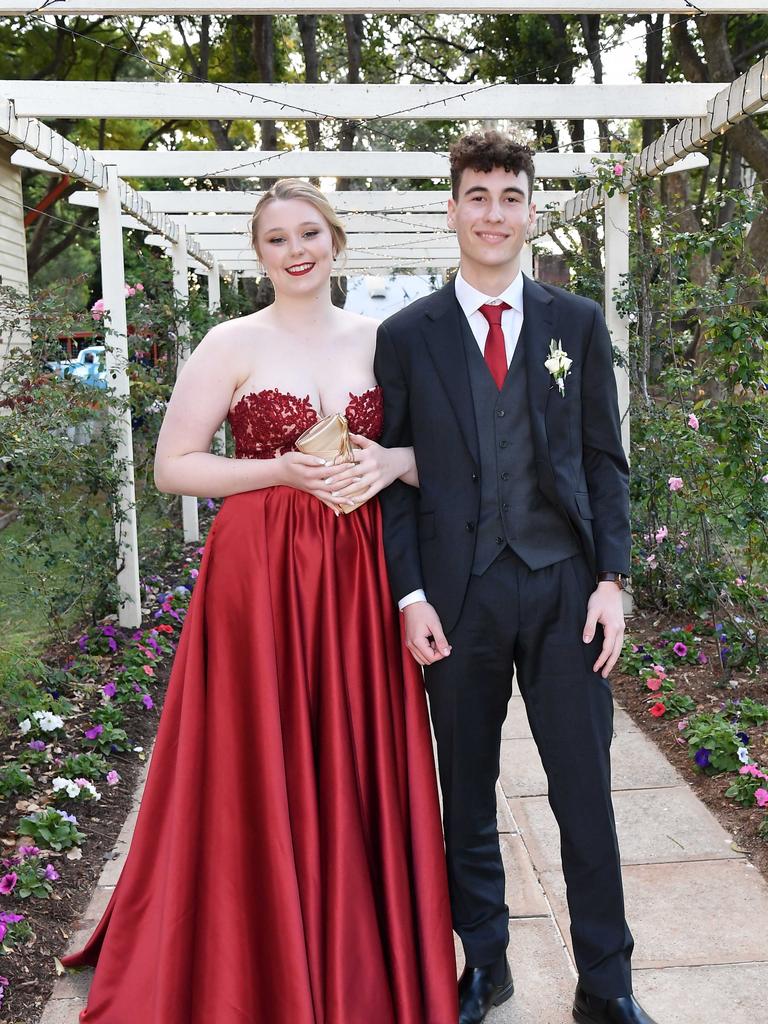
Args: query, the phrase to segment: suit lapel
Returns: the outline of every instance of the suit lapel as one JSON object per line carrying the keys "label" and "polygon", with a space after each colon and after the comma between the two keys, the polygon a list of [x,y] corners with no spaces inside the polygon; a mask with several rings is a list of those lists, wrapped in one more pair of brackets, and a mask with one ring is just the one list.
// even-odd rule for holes
{"label": "suit lapel", "polygon": [[539,455],[548,455],[548,445],[546,431],[546,408],[552,389],[552,379],[545,365],[549,352],[550,341],[554,335],[555,305],[551,294],[530,278],[525,277],[523,292],[525,335],[525,357],[529,407],[534,444]]}
{"label": "suit lapel", "polygon": [[452,280],[439,291],[426,315],[429,321],[423,329],[429,351],[458,421],[467,446],[475,462],[479,464],[479,447],[473,402],[462,332],[461,311],[456,298]]}

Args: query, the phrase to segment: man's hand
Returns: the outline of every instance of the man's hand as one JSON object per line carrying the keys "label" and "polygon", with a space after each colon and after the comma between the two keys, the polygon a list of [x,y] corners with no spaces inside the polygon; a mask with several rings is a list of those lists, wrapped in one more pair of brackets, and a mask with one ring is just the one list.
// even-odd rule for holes
{"label": "man's hand", "polygon": [[588,601],[588,612],[583,634],[584,643],[589,643],[593,640],[597,623],[602,624],[604,631],[604,640],[601,652],[593,667],[593,672],[601,672],[603,678],[607,678],[615,665],[621,653],[625,628],[623,611],[622,592],[613,582],[601,582]]}
{"label": "man's hand", "polygon": [[444,635],[439,617],[432,605],[425,601],[417,601],[406,606],[404,610],[406,645],[415,660],[422,666],[430,665],[450,655],[451,649]]}

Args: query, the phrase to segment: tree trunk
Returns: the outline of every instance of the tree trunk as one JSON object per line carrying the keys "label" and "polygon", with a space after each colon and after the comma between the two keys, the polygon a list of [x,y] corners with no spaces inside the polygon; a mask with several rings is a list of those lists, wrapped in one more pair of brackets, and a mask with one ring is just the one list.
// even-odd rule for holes
{"label": "tree trunk", "polygon": [[[275,79],[275,56],[274,19],[272,15],[254,15],[251,19],[251,57],[257,73],[257,80],[262,83],[273,83]],[[260,123],[261,139],[261,150],[274,151],[278,149],[276,122],[272,119],[262,119]],[[277,180],[273,178],[262,178],[261,184],[264,189],[268,189]]]}
{"label": "tree trunk", "polygon": [[[302,46],[305,68],[305,81],[310,84],[319,83],[319,57],[317,47],[317,33],[318,15],[298,15],[297,20]],[[308,149],[313,150],[319,149],[320,139],[320,129],[319,122],[315,120],[306,120],[305,125],[307,137]]]}
{"label": "tree trunk", "polygon": [[[347,81],[351,84],[360,84],[363,27],[364,20],[362,14],[344,15],[344,24],[346,37],[348,61]],[[356,139],[359,123],[355,121],[344,121],[341,128],[339,143],[339,149],[343,151],[352,151]],[[351,183],[350,178],[340,176],[337,180],[337,190],[342,191],[349,190]]]}
{"label": "tree trunk", "polygon": [[[644,81],[648,84],[657,83],[663,83],[665,79],[664,68],[664,52],[663,27],[665,14],[645,15],[643,19],[646,25],[646,34],[645,47],[646,55]],[[642,148],[649,145],[663,133],[663,121],[654,119],[642,121]]]}
{"label": "tree trunk", "polygon": [[[593,15],[583,14],[578,16],[582,34],[593,71],[594,84],[603,84],[603,70],[601,52],[600,29],[601,17],[598,13]],[[598,152],[607,149],[610,141],[608,123],[604,120],[598,120],[599,143]]]}

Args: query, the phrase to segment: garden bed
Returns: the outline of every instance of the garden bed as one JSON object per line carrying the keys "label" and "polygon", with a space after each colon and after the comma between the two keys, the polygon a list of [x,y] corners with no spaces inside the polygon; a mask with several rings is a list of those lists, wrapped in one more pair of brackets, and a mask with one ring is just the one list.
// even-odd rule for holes
{"label": "garden bed", "polygon": [[[709,624],[674,621],[665,616],[637,613],[628,620],[628,640],[613,686],[616,700],[655,743],[731,835],[735,849],[747,855],[768,881],[768,804],[760,791],[768,791],[768,780],[752,774],[753,769],[768,774],[768,674],[758,668],[727,671],[728,657],[733,653],[726,633],[715,632]],[[664,665],[666,678],[652,666]],[[725,795],[735,784],[740,793]],[[721,662],[721,653],[725,661],[726,673]]]}
{"label": "garden bed", "polygon": [[65,951],[128,814],[142,763],[154,738],[176,641],[198,570],[201,547],[189,547],[180,563],[144,584],[145,615],[141,630],[123,632],[109,618],[46,654],[41,678],[35,680],[25,704],[4,717],[0,749],[0,810],[0,1024],[36,1024],[54,984],[58,958]]}

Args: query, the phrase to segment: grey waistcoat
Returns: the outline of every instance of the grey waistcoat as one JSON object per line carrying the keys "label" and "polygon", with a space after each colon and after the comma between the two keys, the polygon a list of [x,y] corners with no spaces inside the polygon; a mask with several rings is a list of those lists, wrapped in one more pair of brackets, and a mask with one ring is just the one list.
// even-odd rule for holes
{"label": "grey waistcoat", "polygon": [[472,573],[478,575],[484,572],[507,545],[533,570],[548,566],[578,553],[582,549],[565,515],[539,491],[530,423],[525,362],[525,320],[502,390],[498,390],[464,314],[459,311],[475,411],[480,457],[481,503]]}

